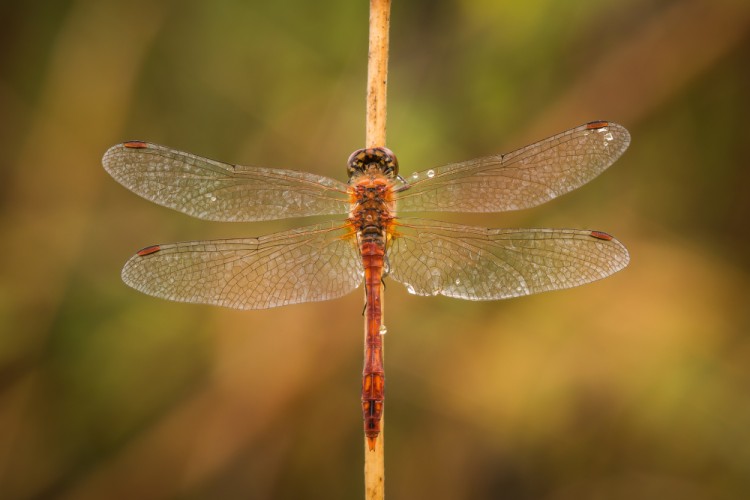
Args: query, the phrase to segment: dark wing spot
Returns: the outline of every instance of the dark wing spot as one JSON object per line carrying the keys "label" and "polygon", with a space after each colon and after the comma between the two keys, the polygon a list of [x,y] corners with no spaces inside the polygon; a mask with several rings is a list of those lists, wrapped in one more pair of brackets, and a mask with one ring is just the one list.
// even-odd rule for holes
{"label": "dark wing spot", "polygon": [[601,240],[610,241],[614,238],[613,237],[607,233],[598,231],[591,231],[590,236]]}
{"label": "dark wing spot", "polygon": [[161,249],[160,245],[151,245],[153,246],[146,247],[142,249],[137,252],[137,255],[142,257],[145,256],[153,254],[161,250]]}

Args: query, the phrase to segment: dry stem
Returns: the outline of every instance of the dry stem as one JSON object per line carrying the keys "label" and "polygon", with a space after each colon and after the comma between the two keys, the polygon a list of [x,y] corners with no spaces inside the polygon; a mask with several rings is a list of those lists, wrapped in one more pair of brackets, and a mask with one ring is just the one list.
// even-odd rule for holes
{"label": "dry stem", "polygon": [[[366,136],[366,148],[385,146],[386,134],[386,104],[387,86],[390,12],[391,0],[370,0],[369,39],[367,97]],[[366,437],[365,439],[365,500],[382,500],[384,496],[384,414],[381,423],[381,430],[373,450],[369,449]],[[381,288],[381,301],[383,296]]]}
{"label": "dry stem", "polygon": [[370,0],[369,43],[368,66],[367,99],[366,138],[366,147],[374,147],[385,146],[386,134],[386,114],[389,37],[390,11],[391,0]]}

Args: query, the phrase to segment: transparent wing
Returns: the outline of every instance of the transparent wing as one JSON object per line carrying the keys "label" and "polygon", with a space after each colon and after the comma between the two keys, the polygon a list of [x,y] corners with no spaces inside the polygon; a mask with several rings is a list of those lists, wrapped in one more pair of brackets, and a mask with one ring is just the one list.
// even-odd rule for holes
{"label": "transparent wing", "polygon": [[577,286],[606,277],[625,267],[630,259],[624,246],[606,233],[584,230],[534,229],[491,229],[415,219],[398,220],[388,251],[391,278],[404,284],[410,293],[418,295],[440,295],[471,300],[494,300]]}
{"label": "transparent wing", "polygon": [[614,123],[599,121],[588,123],[507,154],[483,157],[465,162],[453,164],[414,174],[406,179],[410,187],[400,193],[397,199],[399,212],[423,211],[476,212],[498,212],[533,207],[566,193],[586,183],[598,175],[619,158],[629,145],[630,137],[626,129]]}
{"label": "transparent wing", "polygon": [[188,242],[147,247],[137,253],[124,265],[121,278],[130,286],[147,294],[175,301],[210,304],[239,309],[261,309],[303,302],[327,300],[343,296],[358,287],[364,277],[361,262],[357,251],[355,235],[348,226],[322,224],[255,238]]}
{"label": "transparent wing", "polygon": [[102,160],[105,168],[116,181],[137,194],[151,201],[198,218],[217,221],[256,221],[305,216],[348,213],[349,207],[346,184],[323,176],[290,170],[240,166],[228,164],[144,142],[133,141],[114,146],[107,151]]}

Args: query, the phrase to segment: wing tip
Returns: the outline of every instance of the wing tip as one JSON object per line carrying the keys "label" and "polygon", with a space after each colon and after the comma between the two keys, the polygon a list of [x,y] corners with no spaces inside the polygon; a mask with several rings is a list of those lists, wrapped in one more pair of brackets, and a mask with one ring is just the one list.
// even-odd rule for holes
{"label": "wing tip", "polygon": [[631,136],[628,130],[623,126],[615,122],[604,120],[595,120],[586,123],[582,126],[584,130],[603,131],[614,131],[619,137],[620,142],[622,145],[621,154],[627,149],[631,141]]}
{"label": "wing tip", "polygon": [[112,158],[122,150],[125,149],[145,149],[149,148],[153,145],[143,140],[132,140],[117,144],[116,144],[107,149],[102,158],[102,164],[108,172],[112,171],[110,167],[113,165]]}
{"label": "wing tip", "polygon": [[112,168],[111,170],[112,164],[111,159],[116,153],[116,151],[122,146],[119,144],[112,146],[106,150],[102,158],[102,164],[105,169],[112,175]]}
{"label": "wing tip", "polygon": [[630,261],[630,255],[624,244],[608,233],[596,230],[589,231],[589,236],[615,246],[620,252],[612,271],[608,276],[623,269],[629,265]]}

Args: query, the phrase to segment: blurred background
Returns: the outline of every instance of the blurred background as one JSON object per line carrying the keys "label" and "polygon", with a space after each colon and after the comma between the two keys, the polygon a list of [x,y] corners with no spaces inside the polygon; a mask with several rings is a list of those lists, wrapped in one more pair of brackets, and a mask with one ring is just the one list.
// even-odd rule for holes
{"label": "blurred background", "polygon": [[[582,288],[507,301],[477,302],[411,296],[391,281],[386,291],[386,491],[389,498],[476,499],[730,499],[750,497],[750,214],[747,113],[750,108],[750,4],[743,0],[639,0],[600,2],[396,1],[392,13],[388,146],[398,154],[403,173],[516,148],[585,122],[598,119],[617,121],[632,131],[632,147],[611,169],[585,187],[541,207],[516,213],[448,218],[491,227],[573,227],[610,231],[628,246],[633,260],[626,271]],[[368,5],[365,0],[319,2],[51,0],[44,2],[2,2],[0,9],[0,207],[0,497],[4,499],[346,499],[362,497],[363,438],[359,398],[362,357],[362,293],[334,301],[247,312],[168,302],[136,293],[120,282],[120,266],[136,250],[150,244],[193,239],[252,236],[310,223],[308,219],[248,225],[203,222],[145,201],[121,187],[100,166],[106,148],[130,138],[146,140],[229,162],[300,169],[345,180],[345,158],[363,144]]]}

